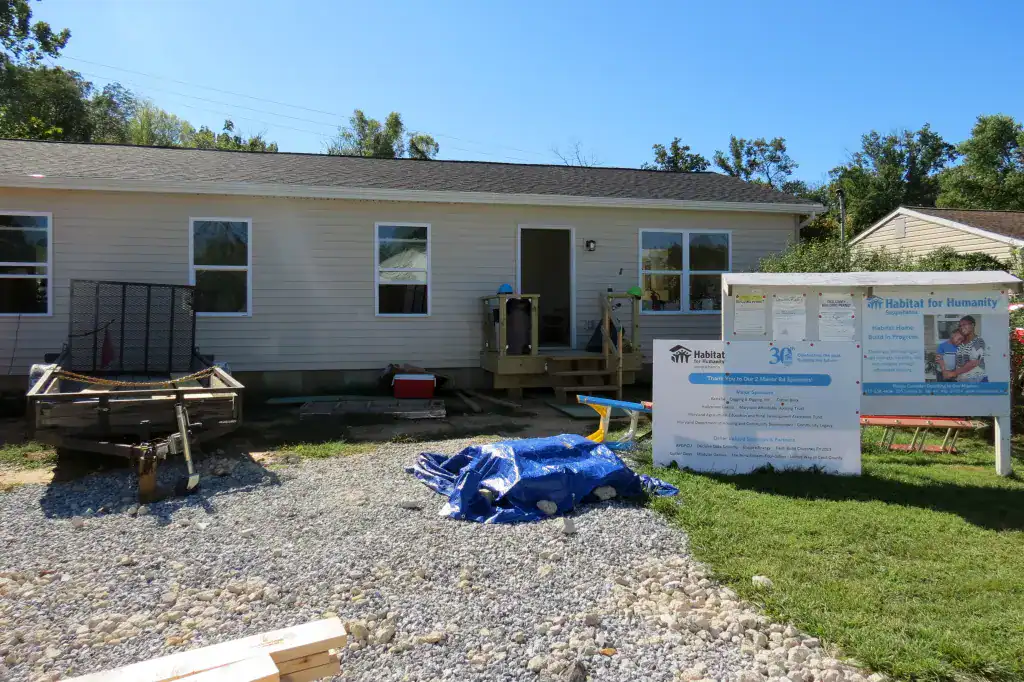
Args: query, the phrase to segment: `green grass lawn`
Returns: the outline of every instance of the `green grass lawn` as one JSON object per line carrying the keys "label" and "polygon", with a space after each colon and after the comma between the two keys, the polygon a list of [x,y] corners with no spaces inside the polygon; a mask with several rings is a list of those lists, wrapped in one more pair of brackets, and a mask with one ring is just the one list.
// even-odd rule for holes
{"label": "green grass lawn", "polygon": [[331,440],[333,441],[297,443],[289,444],[276,449],[278,455],[291,455],[306,459],[323,459],[338,456],[346,456],[374,452],[381,444],[370,442],[359,442],[353,443],[341,440]]}
{"label": "green grass lawn", "polygon": [[56,461],[55,451],[50,447],[39,443],[28,441],[30,442],[0,444],[0,468],[21,469],[34,469],[53,465]]}
{"label": "green grass lawn", "polygon": [[[651,472],[681,487],[680,497],[656,499],[651,505],[688,531],[694,554],[711,566],[718,577],[749,599],[762,604],[770,614],[789,621],[839,647],[844,654],[878,671],[908,680],[1024,680],[1024,483],[1020,477],[1000,478],[994,472],[993,448],[979,438],[962,439],[962,455],[895,454],[877,449],[878,431],[866,430],[862,477],[844,477],[805,472],[715,476],[661,468]],[[750,578],[761,573],[775,581],[772,590],[753,588]],[[1024,473],[1024,459],[1014,457],[1014,469]]]}

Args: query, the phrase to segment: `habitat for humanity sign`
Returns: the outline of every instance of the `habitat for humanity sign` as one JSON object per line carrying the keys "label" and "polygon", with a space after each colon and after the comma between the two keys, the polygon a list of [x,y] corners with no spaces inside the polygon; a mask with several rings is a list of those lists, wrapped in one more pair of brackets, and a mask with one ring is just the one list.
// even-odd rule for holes
{"label": "habitat for humanity sign", "polygon": [[695,470],[744,473],[769,465],[779,469],[819,467],[834,473],[860,474],[860,346],[853,342],[805,342],[777,345],[760,341],[735,342],[654,340],[654,462],[662,467],[672,462]]}
{"label": "habitat for humanity sign", "polygon": [[935,292],[929,295],[908,295],[906,290],[878,290],[864,301],[863,409],[866,413],[952,415],[1009,414],[1009,380],[1008,297],[997,291],[968,292]]}

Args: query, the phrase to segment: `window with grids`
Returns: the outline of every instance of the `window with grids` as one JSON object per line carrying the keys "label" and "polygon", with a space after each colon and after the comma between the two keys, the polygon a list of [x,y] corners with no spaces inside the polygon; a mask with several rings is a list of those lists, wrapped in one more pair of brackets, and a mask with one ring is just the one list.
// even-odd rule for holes
{"label": "window with grids", "polygon": [[721,311],[721,275],[731,269],[731,235],[727,232],[640,230],[640,286],[643,291],[642,312],[648,314],[677,314]]}
{"label": "window with grids", "polygon": [[251,219],[203,218],[194,218],[190,220],[191,266],[191,282],[196,288],[195,307],[197,314],[213,316],[243,316],[251,314]]}
{"label": "window with grids", "polygon": [[49,214],[27,213],[0,213],[0,315],[48,315],[51,311],[51,273],[50,268],[52,247],[51,218]]}
{"label": "window with grids", "polygon": [[376,224],[375,229],[376,315],[385,316],[427,316],[430,310],[430,226],[425,224]]}

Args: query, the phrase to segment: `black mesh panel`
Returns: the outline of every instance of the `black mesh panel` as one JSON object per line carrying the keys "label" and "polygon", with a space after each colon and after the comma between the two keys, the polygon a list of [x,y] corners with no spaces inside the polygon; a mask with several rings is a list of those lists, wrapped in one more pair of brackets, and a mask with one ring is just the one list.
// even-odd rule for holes
{"label": "black mesh panel", "polygon": [[192,369],[194,345],[194,290],[192,286],[72,280],[68,346],[69,358],[67,369],[79,372],[110,373],[165,374],[188,372]]}

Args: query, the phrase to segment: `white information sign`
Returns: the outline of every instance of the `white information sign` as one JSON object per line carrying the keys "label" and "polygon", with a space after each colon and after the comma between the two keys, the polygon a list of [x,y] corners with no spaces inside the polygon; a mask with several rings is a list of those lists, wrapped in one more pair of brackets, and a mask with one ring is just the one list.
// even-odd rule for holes
{"label": "white information sign", "polygon": [[923,294],[894,289],[878,291],[864,303],[863,391],[865,412],[961,416],[986,414],[1009,415],[1009,375],[1008,296],[998,291],[963,292]]}
{"label": "white information sign", "polygon": [[834,340],[839,341],[853,341],[856,336],[856,309],[852,294],[847,293],[843,294],[822,294],[819,298],[819,329],[818,338],[822,341]]}
{"label": "white information sign", "polygon": [[773,296],[772,307],[772,320],[773,340],[780,342],[788,342],[803,341],[806,337],[806,297],[802,294],[778,294]]}
{"label": "white information sign", "polygon": [[734,320],[734,334],[743,335],[764,335],[766,331],[766,314],[767,308],[764,294],[756,290],[748,294],[737,295],[735,299]]}
{"label": "white information sign", "polygon": [[661,467],[673,461],[692,470],[745,473],[770,465],[779,469],[819,467],[831,473],[860,474],[860,429],[859,425],[861,349],[853,342],[800,342],[789,344],[747,341],[725,343],[717,341],[654,340],[654,462]]}

